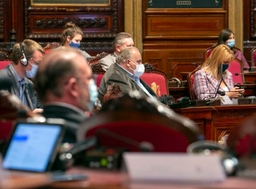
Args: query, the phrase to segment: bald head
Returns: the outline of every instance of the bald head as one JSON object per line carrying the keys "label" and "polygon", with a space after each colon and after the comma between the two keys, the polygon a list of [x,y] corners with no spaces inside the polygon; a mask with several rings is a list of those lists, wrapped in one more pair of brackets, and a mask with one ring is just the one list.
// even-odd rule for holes
{"label": "bald head", "polygon": [[54,96],[60,100],[66,92],[65,85],[69,82],[70,78],[74,78],[78,79],[83,76],[91,78],[92,76],[92,72],[86,60],[80,51],[76,49],[72,48],[66,48],[64,49],[60,49],[54,50],[47,54],[41,62],[39,66],[38,71],[34,79],[35,88],[38,93],[39,99],[43,102],[47,102],[49,99],[49,95]]}

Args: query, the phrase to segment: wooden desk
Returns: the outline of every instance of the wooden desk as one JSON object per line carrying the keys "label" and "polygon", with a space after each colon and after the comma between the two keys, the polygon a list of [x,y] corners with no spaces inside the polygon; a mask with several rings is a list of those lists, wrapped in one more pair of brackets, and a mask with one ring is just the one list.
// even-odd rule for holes
{"label": "wooden desk", "polygon": [[[232,177],[227,178],[224,182],[214,183],[205,183],[199,184],[183,183],[163,182],[153,183],[149,182],[145,183],[134,183],[130,181],[128,175],[123,172],[114,172],[94,170],[84,169],[85,168],[77,169],[74,168],[66,172],[73,173],[80,173],[84,174],[88,176],[88,180],[79,181],[75,181],[59,182],[51,183],[49,179],[48,182],[41,181],[45,179],[44,175],[39,176],[42,178],[32,178],[22,177],[17,184],[17,180],[13,180],[9,179],[9,186],[13,186],[10,188],[47,188],[69,189],[73,188],[80,189],[126,189],[176,189],[180,188],[185,189],[245,189],[256,189],[256,179],[248,179],[244,178]],[[42,182],[37,185],[32,185],[29,183],[38,181],[38,180]],[[1,185],[3,189],[7,185]]]}
{"label": "wooden desk", "polygon": [[175,100],[176,100],[181,97],[188,96],[189,98],[189,92],[187,87],[169,87],[169,94],[173,96]]}
{"label": "wooden desk", "polygon": [[245,82],[249,83],[254,84],[256,83],[256,72],[247,72],[249,73],[244,73],[244,78]]}
{"label": "wooden desk", "polygon": [[220,137],[223,136],[229,133],[230,129],[231,129],[235,126],[243,121],[254,113],[256,112],[256,104],[251,104],[253,105],[243,105],[221,106],[211,106],[195,107],[191,107],[174,110],[178,113],[182,114],[182,115],[191,119],[196,122],[199,127],[204,135],[206,140],[211,140],[218,141],[222,138]]}

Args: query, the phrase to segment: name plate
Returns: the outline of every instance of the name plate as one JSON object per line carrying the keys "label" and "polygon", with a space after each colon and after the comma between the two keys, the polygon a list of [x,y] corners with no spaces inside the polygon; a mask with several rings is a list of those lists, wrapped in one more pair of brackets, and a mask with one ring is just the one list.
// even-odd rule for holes
{"label": "name plate", "polygon": [[221,8],[222,6],[222,0],[148,0],[148,8]]}

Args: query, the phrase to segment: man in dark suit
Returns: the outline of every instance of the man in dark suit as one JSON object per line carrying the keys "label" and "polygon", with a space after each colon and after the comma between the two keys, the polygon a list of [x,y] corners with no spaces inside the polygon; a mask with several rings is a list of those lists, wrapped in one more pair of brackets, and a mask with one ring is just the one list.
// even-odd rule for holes
{"label": "man in dark suit", "polygon": [[157,98],[157,97],[155,93],[144,81],[140,79],[140,76],[144,73],[145,69],[144,65],[142,64],[142,60],[141,55],[138,49],[134,47],[128,47],[124,49],[123,49],[117,57],[116,63],[110,66],[108,70],[107,70],[102,79],[99,88],[99,96],[98,96],[100,101],[103,102],[104,94],[105,96],[108,86],[109,86],[114,83],[118,85],[123,93],[130,93],[128,92],[133,91],[137,90],[142,96],[148,96],[152,97]]}
{"label": "man in dark suit", "polygon": [[63,142],[76,143],[76,131],[80,123],[87,118],[86,111],[90,111],[97,99],[97,88],[94,82],[92,71],[82,53],[73,48],[66,48],[64,49],[59,49],[52,51],[44,57],[39,67],[38,71],[34,80],[35,88],[38,93],[39,98],[44,105],[43,116],[47,118],[61,118],[66,120],[68,127]]}
{"label": "man in dark suit", "polygon": [[43,48],[36,42],[27,38],[23,42],[15,44],[12,50],[12,60],[10,64],[6,67],[0,71],[0,81],[8,81],[11,85],[8,86],[8,91],[18,97],[24,105],[28,106],[32,110],[37,111],[37,108],[41,108],[42,106],[38,100],[37,95],[35,91],[33,86],[33,82],[29,78],[33,78],[36,74],[39,62],[42,60],[44,52]]}

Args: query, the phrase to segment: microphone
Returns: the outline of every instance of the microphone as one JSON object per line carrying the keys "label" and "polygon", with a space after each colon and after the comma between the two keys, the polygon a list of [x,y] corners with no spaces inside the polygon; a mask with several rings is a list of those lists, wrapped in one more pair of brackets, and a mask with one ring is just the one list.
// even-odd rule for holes
{"label": "microphone", "polygon": [[[103,134],[118,140],[131,145],[137,147],[140,151],[145,152],[152,152],[154,150],[154,146],[149,142],[145,141],[141,142],[136,141],[132,139],[118,134],[106,129],[100,128],[102,129],[99,129],[96,133],[97,140],[98,139],[99,139],[99,134]],[[98,144],[99,144],[99,140],[98,140]]]}
{"label": "microphone", "polygon": [[244,73],[234,73],[235,76],[244,75]]}
{"label": "microphone", "polygon": [[72,167],[73,164],[75,160],[75,156],[76,156],[80,153],[85,151],[94,146],[97,144],[97,138],[95,137],[91,137],[83,141],[79,142],[75,144],[75,145],[65,152],[59,155],[59,160],[61,161],[61,165],[60,165],[62,170],[65,170],[71,167]]}
{"label": "microphone", "polygon": [[[216,90],[214,94],[214,98],[218,95],[216,94],[220,94],[218,92],[221,84],[223,80],[223,76],[221,72],[221,78],[217,86]],[[224,95],[225,95],[225,94],[224,93]]]}

